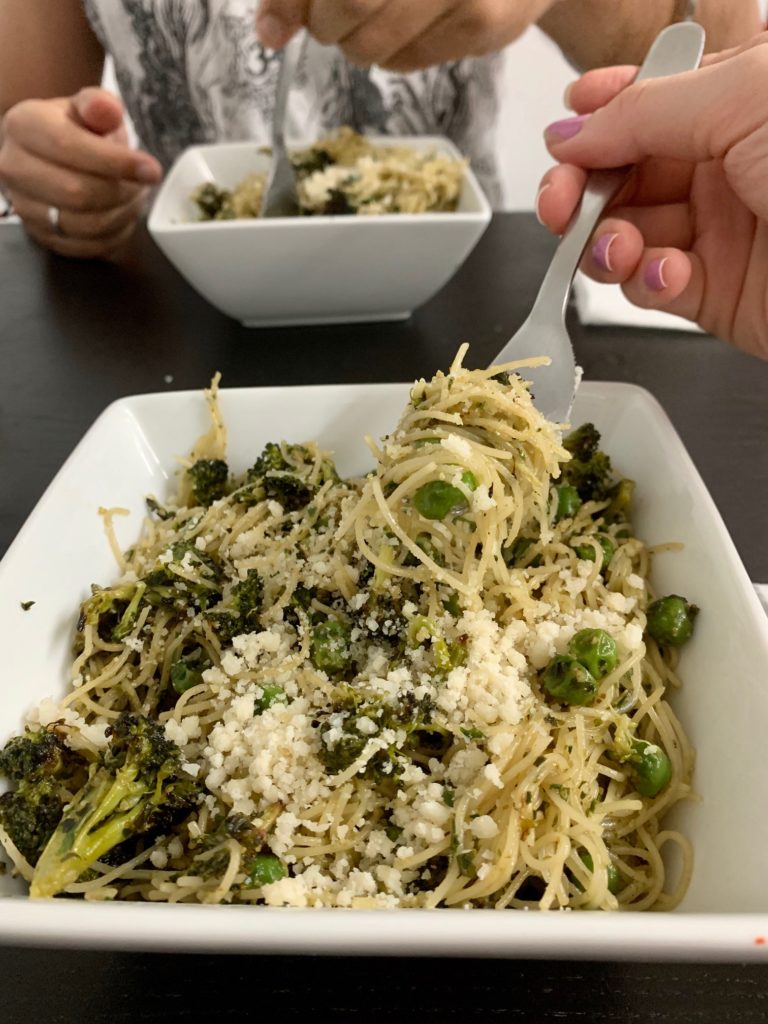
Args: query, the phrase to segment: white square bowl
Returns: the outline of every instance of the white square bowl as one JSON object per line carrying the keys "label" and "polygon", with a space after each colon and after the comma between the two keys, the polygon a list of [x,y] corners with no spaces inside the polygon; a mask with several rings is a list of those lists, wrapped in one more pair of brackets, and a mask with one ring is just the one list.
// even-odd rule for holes
{"label": "white square bowl", "polygon": [[[682,653],[683,688],[671,699],[698,752],[694,783],[700,799],[679,809],[671,821],[691,838],[696,858],[692,882],[683,904],[673,913],[633,914],[439,910],[360,911],[85,903],[69,899],[34,903],[24,898],[19,883],[0,875],[0,943],[71,944],[113,948],[351,954],[515,956],[657,959],[768,959],[768,809],[766,799],[765,727],[768,720],[768,622],[719,514],[669,420],[647,391],[625,384],[583,383],[572,418],[596,423],[618,470],[638,481],[635,528],[647,542],[683,541],[685,550],[657,557],[653,576],[659,592],[680,592],[702,607],[695,639]],[[120,543],[127,548],[138,532],[146,493],[166,494],[176,460],[208,425],[203,395],[191,392],[128,397],[111,405],[95,423],[54,480],[0,564],[0,621],[3,631],[3,696],[0,706],[0,744],[21,727],[24,711],[44,697],[63,694],[75,613],[91,582],[107,583],[116,573],[97,513],[99,505],[127,507],[132,516],[116,520]],[[371,465],[362,437],[389,432],[408,397],[407,385],[372,385],[222,390],[220,403],[229,431],[229,462],[236,471],[245,469],[267,440],[316,440],[335,451],[343,474],[361,473]],[[37,601],[28,612],[19,606],[25,600]]]}
{"label": "white square bowl", "polygon": [[[440,289],[452,277],[484,233],[492,212],[473,172],[467,167],[456,212],[370,216],[320,216],[200,222],[190,195],[205,180],[230,189],[251,173],[267,172],[271,158],[251,142],[195,146],[184,151],[169,172],[154,202],[147,226],[156,243],[189,283],[217,309],[249,326],[307,324],[404,319]],[[439,152],[461,160],[461,155],[448,139],[438,136],[370,138],[375,144],[404,145],[421,152]]]}

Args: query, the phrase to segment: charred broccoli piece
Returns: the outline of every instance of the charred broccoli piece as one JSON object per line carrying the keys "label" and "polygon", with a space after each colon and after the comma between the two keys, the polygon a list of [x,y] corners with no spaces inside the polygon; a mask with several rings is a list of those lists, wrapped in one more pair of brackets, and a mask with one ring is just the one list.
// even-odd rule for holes
{"label": "charred broccoli piece", "polygon": [[227,463],[220,459],[200,459],[187,469],[186,474],[190,483],[195,504],[206,507],[226,496],[229,471]]}
{"label": "charred broccoli piece", "polygon": [[[217,559],[196,547],[193,542],[179,541],[171,546],[168,561],[162,562],[139,582],[146,587],[142,599],[153,606],[174,607],[183,610],[191,605],[202,610],[209,608],[220,600],[224,578],[221,566]],[[194,582],[183,578],[168,567],[172,564],[186,566],[198,577]]]}
{"label": "charred broccoli piece", "polygon": [[570,461],[562,465],[561,483],[575,488],[582,501],[603,501],[609,497],[612,487],[612,471],[609,457],[599,449],[600,434],[592,423],[586,423],[563,439],[563,445],[572,457]]}
{"label": "charred broccoli piece", "polygon": [[192,199],[200,210],[200,219],[204,221],[218,219],[225,219],[227,210],[231,203],[231,194],[228,190],[219,189],[213,182],[206,182],[199,186],[192,195]]}
{"label": "charred broccoli piece", "polygon": [[[127,583],[108,588],[94,588],[92,596],[82,604],[77,625],[78,633],[87,625],[96,626],[100,637],[108,641],[120,641],[132,631],[142,607],[146,604],[156,607],[175,608],[182,611],[190,607],[205,610],[220,600],[223,581],[223,573],[217,559],[197,549],[193,543],[180,541],[171,546],[168,561],[162,562],[140,581]],[[198,578],[194,581],[183,578],[168,568],[170,563],[181,564],[184,561]]]}
{"label": "charred broccoli piece", "polygon": [[238,582],[232,587],[227,605],[210,613],[208,618],[222,642],[229,643],[235,636],[255,631],[260,627],[259,618],[263,603],[263,581],[257,570],[251,569],[244,580]]}
{"label": "charred broccoli piece", "polygon": [[323,170],[334,163],[333,157],[326,150],[321,147],[315,147],[302,154],[302,159],[297,159],[293,161],[293,167],[298,177],[305,177]]}
{"label": "charred broccoli piece", "polygon": [[169,828],[199,803],[202,793],[199,784],[183,771],[181,751],[167,737],[159,724],[143,716],[124,712],[109,729],[110,743],[89,778],[67,806],[37,863],[29,892],[35,898],[53,897],[84,874],[93,864],[131,836]]}
{"label": "charred broccoli piece", "polygon": [[[270,441],[266,446],[254,465],[247,473],[247,481],[255,486],[255,493],[252,488],[249,495],[279,502],[286,511],[295,511],[305,507],[310,501],[316,489],[303,478],[311,464],[307,459],[309,454],[304,446],[296,445],[286,446],[287,459],[280,445]],[[249,498],[248,489],[243,497]]]}
{"label": "charred broccoli piece", "polygon": [[323,207],[322,214],[329,215],[351,215],[356,213],[356,207],[350,203],[349,199],[346,193],[340,189],[333,188],[328,190],[328,198]]}
{"label": "charred broccoli piece", "polygon": [[0,753],[0,774],[14,784],[14,790],[0,795],[0,822],[20,852],[31,865],[35,865],[60,820],[65,803],[69,800],[72,790],[79,787],[87,776],[87,764],[79,755],[67,748],[59,737],[44,729],[12,738]]}

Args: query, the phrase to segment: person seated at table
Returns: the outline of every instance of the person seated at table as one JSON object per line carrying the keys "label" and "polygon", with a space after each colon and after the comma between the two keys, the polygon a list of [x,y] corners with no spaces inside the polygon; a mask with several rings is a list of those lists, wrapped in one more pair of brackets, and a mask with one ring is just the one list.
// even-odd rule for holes
{"label": "person seated at table", "polygon": [[[277,62],[274,50],[304,25],[312,36],[298,83],[296,111],[305,111],[299,134],[309,141],[344,123],[359,130],[385,134],[447,133],[469,157],[494,201],[499,194],[493,158],[498,99],[498,51],[536,21],[580,68],[642,57],[656,32],[686,15],[689,0],[609,0],[384,0],[264,0],[258,10],[255,0],[2,0],[0,7],[0,182],[33,239],[61,254],[80,257],[109,257],[127,240],[142,212],[146,194],[185,145],[244,137],[268,143]],[[714,0],[699,0],[699,14],[716,46],[748,38],[757,28],[756,0]],[[99,89],[106,53],[113,57],[122,95],[144,148],[136,153],[129,148],[120,101]]]}
{"label": "person seated at table", "polygon": [[586,273],[597,281],[622,284],[625,295],[636,305],[680,315],[746,352],[768,360],[768,32],[746,45],[711,56],[700,69],[680,76],[631,84],[636,68],[616,67],[589,72],[569,88],[568,102],[577,115],[550,125],[545,134],[549,149],[560,164],[544,176],[536,205],[541,220],[556,233],[562,233],[579,200],[588,169],[638,164],[635,174],[597,229],[582,265]]}

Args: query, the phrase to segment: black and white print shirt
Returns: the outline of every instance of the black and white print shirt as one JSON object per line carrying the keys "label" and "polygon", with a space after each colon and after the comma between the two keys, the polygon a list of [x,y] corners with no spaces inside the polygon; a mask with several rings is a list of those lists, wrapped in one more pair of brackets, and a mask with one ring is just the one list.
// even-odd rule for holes
{"label": "black and white print shirt", "polygon": [[[254,30],[257,0],[83,0],[88,18],[114,64],[122,96],[142,144],[167,167],[186,146],[207,142],[252,139],[261,144],[268,143],[278,63],[275,53],[259,46]],[[449,137],[470,160],[491,201],[498,206],[499,189],[496,171],[495,132],[497,119],[499,57],[468,59],[404,76],[377,69],[358,69],[349,64],[338,50],[308,40],[289,105],[288,138],[305,145],[343,124],[371,134],[406,135],[441,134]]]}

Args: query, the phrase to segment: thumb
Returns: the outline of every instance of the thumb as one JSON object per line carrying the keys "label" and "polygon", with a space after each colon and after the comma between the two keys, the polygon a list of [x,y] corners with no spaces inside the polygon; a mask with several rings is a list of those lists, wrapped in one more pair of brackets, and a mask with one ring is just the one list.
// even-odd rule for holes
{"label": "thumb", "polygon": [[96,134],[105,136],[117,131],[123,124],[123,118],[124,112],[122,102],[115,96],[102,88],[88,87],[79,91],[71,100],[71,117],[79,124]]}
{"label": "thumb", "polygon": [[556,122],[546,129],[545,138],[550,151],[559,161],[592,168],[619,167],[653,157],[699,162],[725,157],[731,148],[765,124],[768,114],[768,45],[756,46],[722,62],[668,78],[651,79],[631,85],[592,115],[583,115]]}

